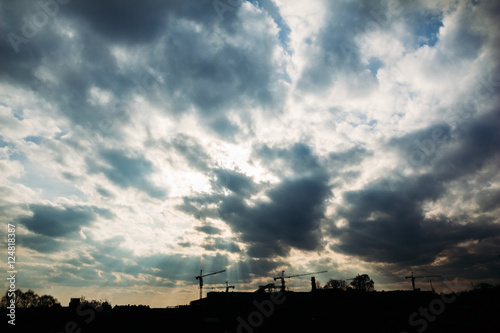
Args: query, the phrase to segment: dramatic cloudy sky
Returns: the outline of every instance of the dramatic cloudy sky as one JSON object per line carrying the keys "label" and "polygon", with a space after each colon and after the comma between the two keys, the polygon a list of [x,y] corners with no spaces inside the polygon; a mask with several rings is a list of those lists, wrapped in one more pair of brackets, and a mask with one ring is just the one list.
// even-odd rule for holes
{"label": "dramatic cloudy sky", "polygon": [[[316,276],[322,284],[330,278],[350,278],[366,272],[375,280],[376,290],[409,289],[411,283],[403,278],[410,273],[442,275],[435,285],[456,279],[464,286],[480,282],[500,282],[500,65],[500,2],[493,0],[427,0],[341,1],[265,0],[121,1],[44,0],[40,1],[1,1],[0,90],[0,206],[2,256],[6,259],[7,222],[17,225],[18,288],[54,295],[65,306],[71,297],[106,298],[114,304],[142,303],[157,306],[184,304],[198,297],[196,274],[224,269],[228,272],[205,279],[207,286],[219,287],[227,281],[239,290],[254,290],[284,270],[290,274],[328,269],[329,273]],[[309,290],[308,276],[289,280],[292,290]],[[422,289],[430,288],[425,280],[416,280]]]}

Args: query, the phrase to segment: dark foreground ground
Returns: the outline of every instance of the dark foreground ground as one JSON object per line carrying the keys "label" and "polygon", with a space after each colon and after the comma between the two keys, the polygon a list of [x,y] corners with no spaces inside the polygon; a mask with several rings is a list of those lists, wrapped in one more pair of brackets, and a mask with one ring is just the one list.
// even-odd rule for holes
{"label": "dark foreground ground", "polygon": [[274,332],[469,332],[474,333],[485,332],[500,333],[500,290],[494,290],[481,290],[445,295],[436,295],[429,292],[407,292],[403,291],[366,293],[348,292],[320,291],[313,293],[231,293],[209,293],[207,298],[179,308],[151,309],[144,307],[115,307],[111,310],[96,311],[92,308],[84,307],[52,309],[16,309],[16,327],[7,324],[8,317],[3,310],[2,317],[3,332],[15,331],[22,332],[62,332],[67,333],[94,332],[223,332],[233,333]]}

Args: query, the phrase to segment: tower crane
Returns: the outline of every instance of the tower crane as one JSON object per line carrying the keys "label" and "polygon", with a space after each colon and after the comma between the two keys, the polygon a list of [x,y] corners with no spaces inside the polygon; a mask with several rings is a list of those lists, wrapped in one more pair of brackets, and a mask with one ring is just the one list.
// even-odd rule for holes
{"label": "tower crane", "polygon": [[228,290],[230,289],[234,289],[235,287],[236,286],[232,286],[228,285],[228,281],[226,281],[226,292],[230,291]]}
{"label": "tower crane", "polygon": [[430,278],[435,277],[441,277],[440,275],[424,276],[414,276],[414,273],[412,272],[411,276],[406,276],[405,279],[409,279],[410,278],[412,283],[413,291],[414,291],[418,290],[415,287],[415,279],[418,278],[429,278],[429,280],[431,287],[432,291],[434,291],[434,289],[432,285],[431,280]]}
{"label": "tower crane", "polygon": [[225,270],[223,270],[211,273],[205,274],[202,273],[202,270],[200,270],[200,275],[195,277],[197,278],[195,279],[199,280],[200,298],[201,300],[202,298],[203,292],[203,277],[204,277],[217,274],[220,273],[225,272]]}
{"label": "tower crane", "polygon": [[274,276],[274,281],[278,280],[279,278],[281,281],[281,291],[284,292],[285,290],[285,279],[295,277],[303,276],[313,274],[325,273],[328,271],[323,271],[307,273],[294,275],[289,276],[285,276],[284,273],[286,271],[282,271],[282,272],[281,276],[275,277]]}

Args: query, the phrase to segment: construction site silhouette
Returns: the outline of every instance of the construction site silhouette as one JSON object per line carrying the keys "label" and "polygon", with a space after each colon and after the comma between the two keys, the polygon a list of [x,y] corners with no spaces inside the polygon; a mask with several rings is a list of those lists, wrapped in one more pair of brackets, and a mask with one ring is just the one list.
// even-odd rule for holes
{"label": "construction site silhouette", "polygon": [[[263,285],[253,292],[237,292],[226,280],[225,291],[212,291],[187,305],[165,308],[152,308],[148,306],[118,305],[82,303],[78,298],[71,299],[70,307],[18,308],[16,314],[16,328],[24,332],[62,332],[66,333],[89,332],[161,332],[165,331],[239,333],[270,332],[364,332],[500,332],[500,288],[485,284],[473,290],[438,294],[433,291],[408,290],[388,291],[368,291],[363,289],[341,288],[319,287],[315,277],[311,275],[311,289],[307,292],[298,292],[287,290],[284,280],[297,276],[324,273],[319,272],[286,276],[283,271],[281,276],[274,277],[275,281],[280,280],[280,286],[273,283]],[[204,277],[224,271],[197,275],[201,291]],[[411,278],[413,287],[415,277],[412,272]],[[354,280],[364,277],[359,275]]]}

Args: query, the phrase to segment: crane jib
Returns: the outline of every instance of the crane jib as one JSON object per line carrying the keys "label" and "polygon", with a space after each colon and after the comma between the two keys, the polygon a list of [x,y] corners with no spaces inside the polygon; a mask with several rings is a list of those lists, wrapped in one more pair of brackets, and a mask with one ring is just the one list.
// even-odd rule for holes
{"label": "crane jib", "polygon": [[199,280],[200,298],[201,300],[203,293],[203,277],[209,276],[221,273],[226,271],[227,270],[223,270],[211,273],[205,274],[202,273],[202,270],[200,270],[200,275],[195,277],[197,278],[195,279]]}
{"label": "crane jib", "polygon": [[288,276],[279,276],[274,278],[274,280],[285,278],[290,278],[295,277],[304,276],[312,274],[319,274],[329,272],[327,271],[321,271],[317,272],[313,272],[301,274],[294,275]]}

